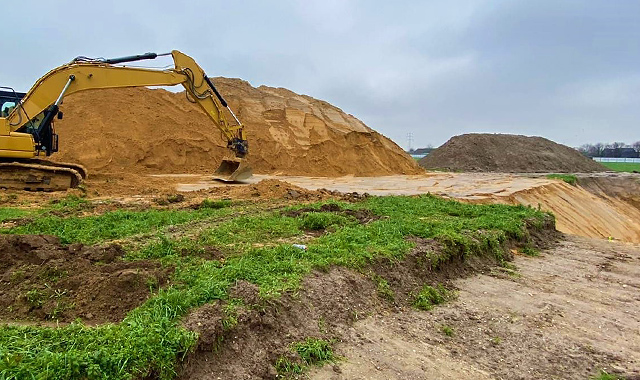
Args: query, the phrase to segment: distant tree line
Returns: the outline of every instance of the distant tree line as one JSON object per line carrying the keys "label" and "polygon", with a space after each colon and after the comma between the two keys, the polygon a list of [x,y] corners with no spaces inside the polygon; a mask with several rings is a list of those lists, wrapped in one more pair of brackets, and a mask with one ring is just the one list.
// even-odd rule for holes
{"label": "distant tree line", "polygon": [[623,142],[617,142],[605,144],[606,143],[586,144],[582,145],[578,149],[581,153],[589,157],[601,157],[624,158],[636,158],[640,157],[640,140],[632,144],[627,144]]}

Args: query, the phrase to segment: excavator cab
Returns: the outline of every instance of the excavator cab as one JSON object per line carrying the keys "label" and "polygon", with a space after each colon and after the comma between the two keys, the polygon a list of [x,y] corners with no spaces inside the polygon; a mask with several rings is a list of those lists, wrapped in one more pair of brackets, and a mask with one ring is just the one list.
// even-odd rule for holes
{"label": "excavator cab", "polygon": [[15,107],[17,103],[9,101],[8,102],[4,102],[0,108],[1,112],[1,116],[6,118],[11,112]]}
{"label": "excavator cab", "polygon": [[12,111],[26,94],[22,93],[15,92],[12,88],[8,87],[0,86],[0,116],[7,118]]}

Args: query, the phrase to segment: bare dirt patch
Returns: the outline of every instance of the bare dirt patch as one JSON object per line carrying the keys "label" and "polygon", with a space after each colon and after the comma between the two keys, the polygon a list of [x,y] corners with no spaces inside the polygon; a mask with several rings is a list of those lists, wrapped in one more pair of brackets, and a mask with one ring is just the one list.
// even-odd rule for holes
{"label": "bare dirt patch", "polygon": [[124,252],[118,245],[98,246],[84,246],[80,244],[73,244],[67,247],[61,245],[58,238],[52,236],[34,235],[0,235],[0,319],[7,321],[52,321],[69,322],[79,318],[88,323],[119,322],[127,312],[141,304],[149,297],[150,293],[167,282],[172,269],[162,267],[159,263],[148,261],[125,262],[120,259]]}
{"label": "bare dirt patch", "polygon": [[453,171],[504,172],[517,172],[521,173],[536,172],[598,172],[607,171],[607,168],[584,156],[574,149],[541,137],[501,134],[465,134],[455,136],[421,160],[419,164],[428,169],[437,169]]}
{"label": "bare dirt patch", "polygon": [[[421,379],[444,378],[499,379],[587,379],[601,369],[635,379],[640,377],[640,299],[638,295],[640,272],[640,246],[567,236],[565,240],[539,257],[516,256],[515,262],[521,276],[515,277],[481,275],[453,281],[458,288],[458,300],[427,312],[406,310],[402,313],[378,315],[356,324],[345,342],[338,345],[338,353],[346,357],[337,372],[330,368],[324,368],[312,374],[310,379]],[[450,328],[450,335],[446,335],[444,327]]]}

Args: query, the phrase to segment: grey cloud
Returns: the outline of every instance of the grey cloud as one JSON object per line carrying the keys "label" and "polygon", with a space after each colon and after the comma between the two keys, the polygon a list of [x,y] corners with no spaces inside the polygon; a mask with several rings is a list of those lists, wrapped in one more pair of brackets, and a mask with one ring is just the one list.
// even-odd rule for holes
{"label": "grey cloud", "polygon": [[26,90],[40,75],[78,55],[115,56],[152,51],[162,52],[177,48],[195,57],[210,74],[242,78],[256,85],[280,86],[331,102],[404,146],[408,132],[414,133],[414,145],[441,144],[451,136],[472,131],[537,134],[571,145],[608,140],[638,141],[640,86],[640,3],[620,0],[558,1],[463,0],[447,2],[339,0],[301,0],[221,2],[217,1],[121,1],[89,2],[77,0],[49,1],[26,0],[12,5],[12,13],[29,16],[4,19],[6,32],[0,46],[5,53],[0,74],[0,83]]}

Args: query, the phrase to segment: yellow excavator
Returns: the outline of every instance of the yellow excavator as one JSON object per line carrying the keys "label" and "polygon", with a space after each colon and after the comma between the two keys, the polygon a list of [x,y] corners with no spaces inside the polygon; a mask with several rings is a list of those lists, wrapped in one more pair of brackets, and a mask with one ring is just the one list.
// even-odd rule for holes
{"label": "yellow excavator", "polygon": [[[242,159],[248,154],[248,143],[244,135],[243,126],[202,68],[190,57],[175,50],[170,53],[162,54],[150,53],[111,59],[78,57],[69,63],[52,70],[37,81],[27,93],[19,93],[8,87],[0,87],[0,188],[53,191],[77,187],[87,176],[87,170],[81,165],[57,162],[42,159],[58,151],[58,136],[55,132],[54,120],[64,117],[59,107],[66,95],[85,90],[126,87],[184,85],[189,100],[199,105],[222,133],[234,157],[223,159],[213,178],[225,181],[241,181],[252,176],[251,169],[244,164]],[[174,69],[156,69],[126,66],[125,63],[156,58],[171,55],[174,62]],[[227,110],[236,122],[232,125],[227,122],[222,109]]]}

